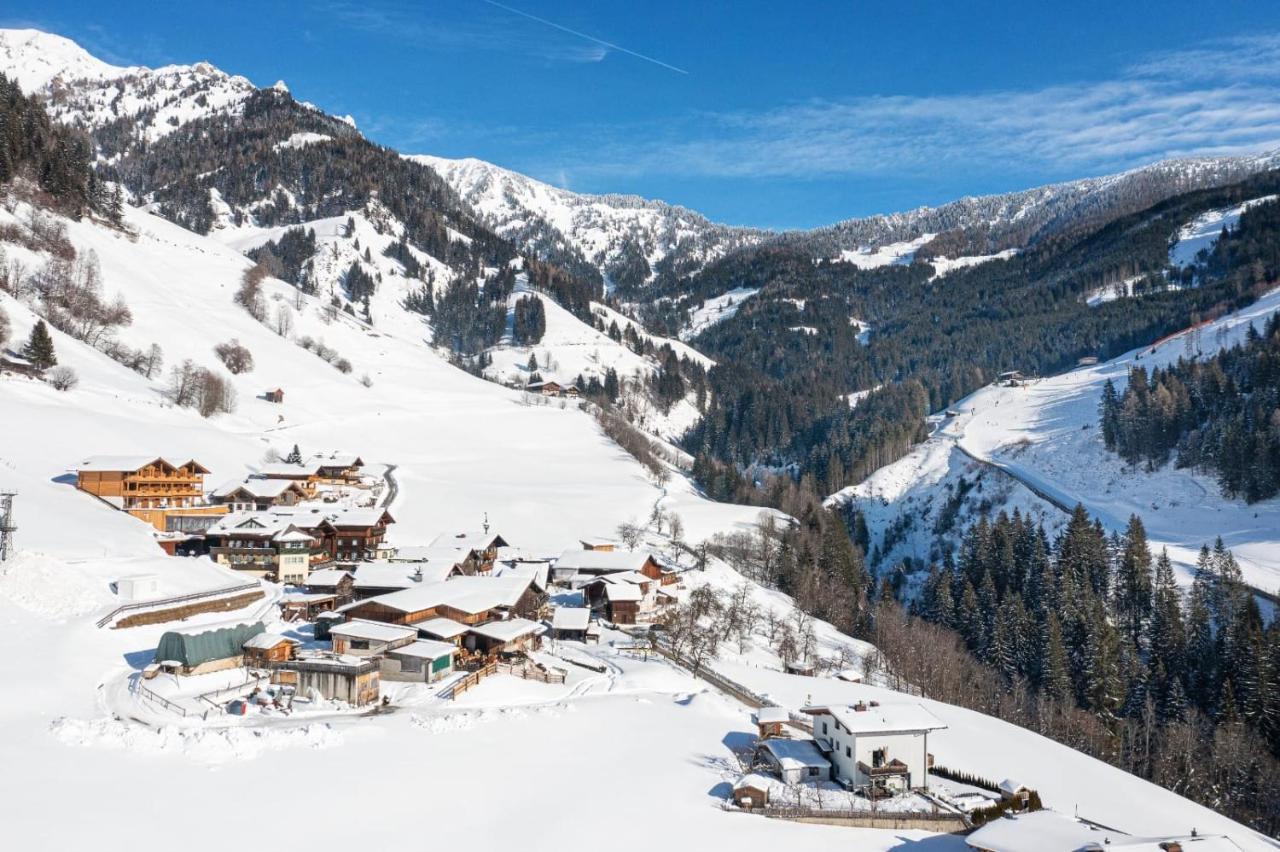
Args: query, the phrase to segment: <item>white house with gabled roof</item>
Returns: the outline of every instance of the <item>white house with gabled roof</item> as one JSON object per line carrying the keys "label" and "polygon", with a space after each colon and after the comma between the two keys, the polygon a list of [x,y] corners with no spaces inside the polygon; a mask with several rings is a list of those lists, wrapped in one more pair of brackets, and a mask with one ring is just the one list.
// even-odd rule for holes
{"label": "white house with gabled roof", "polygon": [[865,701],[851,705],[806,707],[803,711],[813,717],[815,742],[830,759],[835,779],[853,788],[865,788],[872,794],[892,794],[914,789],[927,789],[929,764],[928,734],[948,727],[920,704],[907,702],[883,704],[877,701]]}

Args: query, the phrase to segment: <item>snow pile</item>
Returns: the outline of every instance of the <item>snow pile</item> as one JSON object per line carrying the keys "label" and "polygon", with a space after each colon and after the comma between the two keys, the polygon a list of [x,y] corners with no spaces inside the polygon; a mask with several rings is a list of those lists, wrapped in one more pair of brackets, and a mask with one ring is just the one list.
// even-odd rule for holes
{"label": "snow pile", "polygon": [[92,613],[110,601],[111,597],[105,587],[94,583],[63,561],[45,554],[20,552],[0,567],[0,597],[6,598],[29,612],[49,620],[65,621]]}
{"label": "snow pile", "polygon": [[213,764],[254,759],[269,751],[300,748],[319,749],[330,748],[344,743],[343,734],[327,723],[314,723],[296,727],[195,729],[170,726],[152,728],[111,718],[87,720],[59,717],[50,724],[49,731],[60,742],[68,746],[121,750],[137,753],[176,754],[200,763]]}

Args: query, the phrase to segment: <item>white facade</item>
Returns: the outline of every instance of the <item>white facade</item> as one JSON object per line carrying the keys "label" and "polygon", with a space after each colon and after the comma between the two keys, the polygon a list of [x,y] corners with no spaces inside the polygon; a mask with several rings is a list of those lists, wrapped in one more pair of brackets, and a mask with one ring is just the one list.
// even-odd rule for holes
{"label": "white facade", "polygon": [[911,789],[928,789],[928,733],[947,727],[920,705],[895,705],[885,706],[860,704],[855,707],[813,708],[815,738],[830,758],[835,779],[854,787],[877,787],[889,792],[901,792]]}

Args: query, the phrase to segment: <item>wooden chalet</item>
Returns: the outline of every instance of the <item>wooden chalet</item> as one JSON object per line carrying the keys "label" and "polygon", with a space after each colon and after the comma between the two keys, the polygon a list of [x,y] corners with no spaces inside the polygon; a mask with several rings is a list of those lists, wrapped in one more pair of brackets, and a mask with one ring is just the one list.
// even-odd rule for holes
{"label": "wooden chalet", "polygon": [[431,548],[454,548],[473,552],[475,556],[471,557],[477,567],[477,573],[484,573],[492,570],[500,548],[509,547],[509,543],[500,535],[491,531],[486,525],[483,529],[465,531],[454,534],[443,534],[436,537],[431,544]]}
{"label": "wooden chalet", "polygon": [[40,368],[27,359],[15,354],[5,352],[0,354],[0,374],[13,374],[26,376],[39,379],[43,372]]}
{"label": "wooden chalet", "polygon": [[540,382],[533,382],[526,385],[525,390],[530,393],[535,393],[547,397],[557,397],[562,395],[563,388],[559,383],[552,381],[544,381]]}
{"label": "wooden chalet", "polygon": [[284,400],[284,391],[279,388],[275,388],[266,391],[263,396],[266,401],[277,404],[282,404]]}
{"label": "wooden chalet", "polygon": [[625,551],[597,549],[567,549],[557,560],[554,567],[556,578],[562,581],[571,581],[574,577],[599,576],[627,572],[636,572],[667,586],[679,581],[678,573],[662,565],[653,554],[643,551]]}
{"label": "wooden chalet", "polygon": [[385,537],[388,526],[396,521],[385,509],[374,509],[347,509],[324,514],[301,514],[294,516],[294,521],[301,529],[317,538],[323,551],[327,552],[330,558],[340,562],[351,563],[375,559]]}
{"label": "wooden chalet", "polygon": [[319,543],[315,536],[289,521],[289,517],[259,512],[242,512],[225,516],[206,531],[205,538],[211,557],[218,563],[258,578],[274,578],[280,582],[304,584],[307,580]]}
{"label": "wooden chalet", "polygon": [[160,457],[132,456],[95,456],[84,460],[76,467],[77,487],[145,521],[162,532],[166,530],[166,517],[171,514],[225,514],[226,507],[206,505],[203,479],[210,471],[194,460],[175,463]]}
{"label": "wooden chalet", "polygon": [[214,504],[227,506],[231,512],[248,511],[265,511],[278,506],[293,506],[310,497],[301,482],[285,479],[268,479],[260,477],[251,477],[225,484],[209,494],[209,501]]}
{"label": "wooden chalet", "polygon": [[360,471],[364,464],[363,460],[357,455],[353,454],[332,452],[327,454],[317,454],[308,461],[316,465],[319,478],[323,481],[342,483],[357,482],[361,477]]}

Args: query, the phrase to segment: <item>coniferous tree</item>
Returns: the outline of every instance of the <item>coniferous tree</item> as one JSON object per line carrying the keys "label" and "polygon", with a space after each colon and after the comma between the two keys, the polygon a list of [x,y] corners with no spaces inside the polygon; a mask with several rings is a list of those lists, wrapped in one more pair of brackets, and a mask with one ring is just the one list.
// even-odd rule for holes
{"label": "coniferous tree", "polygon": [[21,352],[22,356],[29,361],[39,370],[46,370],[58,363],[52,338],[44,321],[40,319],[33,328],[31,333]]}

